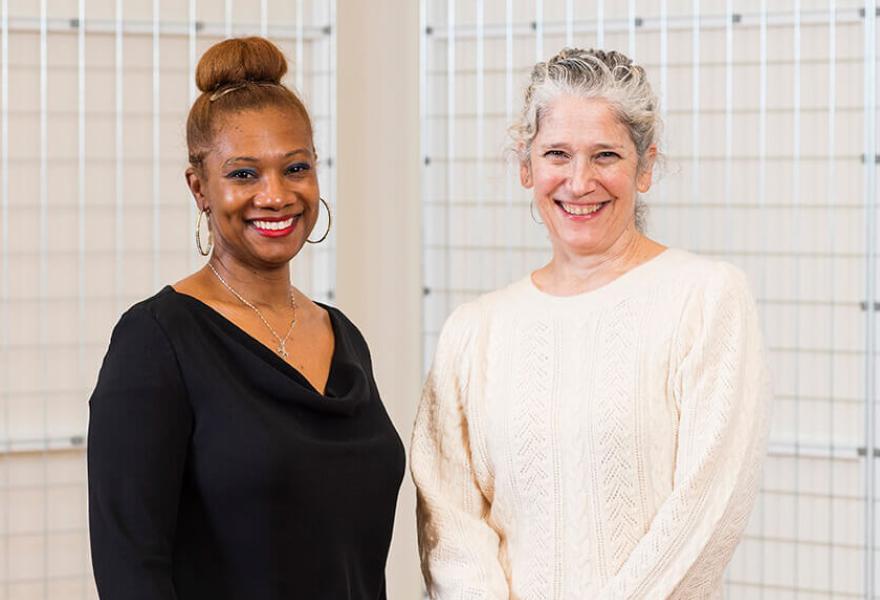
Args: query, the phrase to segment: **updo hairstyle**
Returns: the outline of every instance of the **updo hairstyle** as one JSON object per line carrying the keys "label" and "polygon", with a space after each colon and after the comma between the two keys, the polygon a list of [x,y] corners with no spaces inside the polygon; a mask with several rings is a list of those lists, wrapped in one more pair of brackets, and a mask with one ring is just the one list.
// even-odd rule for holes
{"label": "updo hairstyle", "polygon": [[311,136],[312,126],[308,112],[298,96],[280,82],[288,68],[287,61],[280,49],[268,39],[257,37],[228,39],[211,46],[200,59],[195,74],[196,84],[201,93],[192,106],[187,121],[187,143],[190,164],[196,168],[202,167],[204,157],[211,147],[214,136],[223,119],[227,115],[248,110],[274,107],[284,110],[291,110],[305,120]]}
{"label": "updo hairstyle", "polygon": [[621,123],[625,125],[638,153],[640,171],[645,165],[646,154],[651,145],[657,143],[661,127],[657,99],[649,83],[644,69],[620,52],[589,49],[565,48],[546,62],[540,62],[534,66],[526,92],[524,106],[520,116],[510,129],[514,152],[521,161],[527,162],[532,143],[538,131],[541,119],[552,100],[563,94],[604,100],[612,107]]}

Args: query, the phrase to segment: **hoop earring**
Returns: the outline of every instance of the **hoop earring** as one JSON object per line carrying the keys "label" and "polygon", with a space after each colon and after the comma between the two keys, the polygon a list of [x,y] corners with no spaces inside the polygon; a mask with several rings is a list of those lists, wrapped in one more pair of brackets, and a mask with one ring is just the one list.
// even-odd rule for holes
{"label": "hoop earring", "polygon": [[208,223],[208,238],[207,249],[203,249],[201,241],[200,231],[201,227],[202,217],[210,212],[208,209],[202,209],[199,213],[195,230],[195,237],[197,249],[201,256],[206,257],[209,255],[213,247],[213,235],[210,227],[210,223]]}
{"label": "hoop earring", "polygon": [[328,217],[328,224],[325,232],[321,238],[317,240],[311,240],[307,238],[306,242],[313,244],[318,244],[324,241],[328,237],[332,224],[332,215],[328,204],[322,197],[318,199],[323,204],[327,211]]}
{"label": "hoop earring", "polygon": [[539,220],[535,217],[533,204],[533,200],[530,200],[529,209],[530,215],[533,221],[539,225],[543,225],[544,223],[545,222]]}

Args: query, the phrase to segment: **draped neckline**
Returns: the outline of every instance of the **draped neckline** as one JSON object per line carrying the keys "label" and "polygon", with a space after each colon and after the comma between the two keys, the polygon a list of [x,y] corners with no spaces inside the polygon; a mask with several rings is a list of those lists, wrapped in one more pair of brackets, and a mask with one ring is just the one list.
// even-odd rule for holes
{"label": "draped neckline", "polygon": [[182,299],[190,305],[206,315],[230,334],[242,345],[262,359],[276,370],[296,381],[315,395],[325,399],[341,398],[334,393],[335,389],[333,385],[340,358],[341,347],[344,342],[338,315],[333,308],[319,302],[315,303],[327,312],[330,320],[334,342],[329,368],[323,391],[319,390],[301,371],[286,361],[261,342],[213,307],[196,297],[176,290],[173,286],[167,285],[163,291]]}

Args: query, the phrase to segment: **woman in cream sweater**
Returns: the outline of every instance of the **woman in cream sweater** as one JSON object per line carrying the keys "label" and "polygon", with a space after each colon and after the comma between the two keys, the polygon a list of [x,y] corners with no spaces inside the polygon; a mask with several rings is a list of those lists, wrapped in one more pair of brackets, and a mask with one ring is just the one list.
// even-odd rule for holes
{"label": "woman in cream sweater", "polygon": [[533,208],[548,231],[554,255],[548,264],[511,285],[457,308],[444,326],[418,414],[412,446],[412,472],[417,485],[421,561],[432,599],[523,599],[720,598],[723,572],[744,529],[757,492],[766,442],[769,397],[765,356],[754,303],[744,275],[733,266],[666,247],[644,235],[638,194],[649,190],[657,150],[658,106],[643,69],[618,52],[566,49],[533,70],[521,119],[512,129],[522,184],[533,191]]}

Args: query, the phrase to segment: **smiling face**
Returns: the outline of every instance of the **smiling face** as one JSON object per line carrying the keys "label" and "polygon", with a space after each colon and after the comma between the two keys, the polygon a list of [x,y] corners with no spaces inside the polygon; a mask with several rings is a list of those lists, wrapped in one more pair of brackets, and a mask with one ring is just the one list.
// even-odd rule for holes
{"label": "smiling face", "polygon": [[220,124],[199,169],[187,169],[187,180],[199,209],[208,208],[215,246],[214,253],[221,259],[232,259],[244,265],[259,269],[274,268],[284,265],[299,252],[318,218],[319,191],[311,132],[307,122],[294,112],[270,107],[227,115]]}
{"label": "smiling face", "polygon": [[628,242],[640,235],[635,226],[635,205],[638,192],[646,192],[650,187],[656,147],[648,148],[640,171],[638,153],[625,125],[621,123],[610,105],[604,100],[561,95],[550,102],[547,110],[541,117],[537,133],[532,142],[528,161],[521,162],[520,177],[524,187],[533,189],[534,201],[548,230],[554,250],[576,255],[600,255]]}

